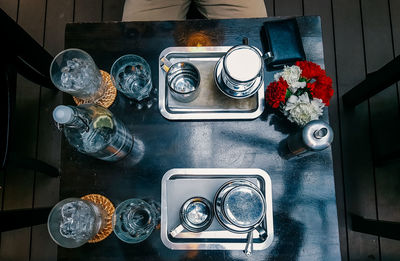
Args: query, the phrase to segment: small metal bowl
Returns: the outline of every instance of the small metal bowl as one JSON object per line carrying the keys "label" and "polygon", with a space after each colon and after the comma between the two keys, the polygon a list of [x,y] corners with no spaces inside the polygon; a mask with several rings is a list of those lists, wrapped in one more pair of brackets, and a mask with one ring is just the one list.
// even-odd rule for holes
{"label": "small metal bowl", "polygon": [[202,197],[194,197],[187,200],[182,206],[180,210],[180,218],[181,224],[179,225],[173,230],[170,233],[171,236],[174,237],[185,229],[191,232],[195,232],[197,233],[205,230],[211,225],[212,221],[214,215],[212,206],[210,202],[206,199]]}

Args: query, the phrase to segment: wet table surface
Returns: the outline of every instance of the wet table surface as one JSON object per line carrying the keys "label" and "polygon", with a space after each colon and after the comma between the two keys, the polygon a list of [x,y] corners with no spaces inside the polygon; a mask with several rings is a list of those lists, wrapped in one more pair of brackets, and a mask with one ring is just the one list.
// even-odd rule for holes
{"label": "wet table surface", "polygon": [[[274,239],[270,247],[262,251],[255,251],[249,259],[240,251],[192,251],[170,250],[163,245],[160,238],[160,230],[155,230],[147,240],[138,244],[127,244],[121,241],[113,234],[103,241],[95,244],[88,244],[76,249],[58,248],[58,260],[252,260],[340,260],[336,203],[331,150],[327,149],[319,153],[293,160],[283,159],[280,145],[287,136],[299,129],[267,106],[262,115],[255,120],[171,121],[162,117],[156,103],[150,109],[138,110],[135,105],[119,93],[110,110],[124,122],[135,138],[135,149],[127,158],[115,163],[104,162],[81,154],[73,149],[63,137],[60,198],[77,197],[92,193],[98,193],[106,196],[116,205],[129,198],[149,198],[160,201],[162,176],[171,168],[259,168],[268,172],[271,178],[273,207]],[[158,57],[163,49],[173,46],[195,46],[199,44],[211,46],[230,46],[242,43],[243,36],[249,38],[249,44],[262,49],[260,34],[262,23],[276,18],[258,19],[202,20],[155,22],[101,23],[69,24],[66,28],[66,48],[81,48],[92,56],[100,69],[109,71],[113,62],[122,55],[132,53],[144,57],[151,66],[153,85],[158,86]],[[323,65],[323,54],[320,17],[297,17],[307,59]],[[265,71],[266,86],[273,79],[273,72]],[[65,97],[65,103],[72,104],[70,97]],[[328,120],[326,110],[323,119]]]}

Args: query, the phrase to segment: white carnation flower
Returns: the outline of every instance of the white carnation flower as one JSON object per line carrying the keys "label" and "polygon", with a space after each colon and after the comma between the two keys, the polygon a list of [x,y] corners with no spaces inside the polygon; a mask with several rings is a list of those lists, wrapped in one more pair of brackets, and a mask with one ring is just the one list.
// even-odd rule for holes
{"label": "white carnation flower", "polygon": [[290,85],[289,86],[290,91],[293,93],[295,93],[297,90],[298,89],[306,87],[307,83],[305,82],[295,82]]}
{"label": "white carnation flower", "polygon": [[274,76],[275,81],[278,81],[281,76],[287,83],[288,83],[290,91],[294,94],[297,90],[297,89],[306,87],[306,82],[299,82],[300,76],[302,71],[300,67],[295,65],[291,66],[284,66],[283,72],[277,73]]}
{"label": "white carnation flower", "polygon": [[324,104],[321,99],[314,99],[310,101],[307,92],[299,96],[291,95],[288,99],[284,108],[284,113],[290,121],[296,123],[301,126],[303,126],[307,123],[312,120],[316,120],[322,115],[323,111]]}

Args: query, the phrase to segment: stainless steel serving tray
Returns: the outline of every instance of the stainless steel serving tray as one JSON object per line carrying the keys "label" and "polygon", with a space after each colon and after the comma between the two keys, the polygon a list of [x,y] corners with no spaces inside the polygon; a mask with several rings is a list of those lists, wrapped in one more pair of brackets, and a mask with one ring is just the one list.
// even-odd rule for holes
{"label": "stainless steel serving tray", "polygon": [[254,119],[261,115],[264,109],[264,84],[256,94],[251,97],[239,100],[231,98],[223,94],[216,86],[214,80],[214,67],[217,62],[232,46],[215,46],[213,47],[171,47],[164,49],[161,53],[159,58],[166,57],[171,63],[182,62],[189,62],[195,65],[199,70],[201,79],[200,84],[200,94],[194,101],[187,103],[182,103],[175,100],[171,96],[165,79],[166,73],[161,67],[161,61],[159,68],[159,108],[162,115],[166,118],[172,120],[204,120],[227,119]]}
{"label": "stainless steel serving tray", "polygon": [[210,227],[205,231],[198,233],[189,232],[185,230],[173,238],[168,233],[175,228],[179,223],[179,211],[182,204],[188,199],[195,196],[201,196],[212,202],[219,187],[229,180],[239,178],[249,180],[259,187],[266,199],[266,215],[262,225],[267,232],[268,237],[264,241],[260,239],[257,231],[253,231],[254,246],[254,250],[262,250],[267,248],[273,241],[273,222],[271,181],[269,176],[264,170],[249,168],[250,169],[194,168],[183,168],[179,169],[172,169],[165,173],[162,179],[161,188],[161,239],[165,246],[171,249],[184,250],[244,250],[247,241],[246,238],[247,234],[239,234],[228,231],[221,227],[215,217]]}

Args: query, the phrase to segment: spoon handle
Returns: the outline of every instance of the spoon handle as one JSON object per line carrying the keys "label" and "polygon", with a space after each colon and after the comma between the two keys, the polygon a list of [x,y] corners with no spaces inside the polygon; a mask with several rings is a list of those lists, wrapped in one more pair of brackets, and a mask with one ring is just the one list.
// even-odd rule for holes
{"label": "spoon handle", "polygon": [[245,256],[250,256],[252,254],[253,248],[253,231],[249,231],[251,232],[248,232],[247,237],[247,241],[246,246],[244,252],[247,255]]}
{"label": "spoon handle", "polygon": [[184,226],[183,228],[182,224],[179,224],[177,227],[170,232],[170,235],[175,238],[176,236],[184,230]]}

